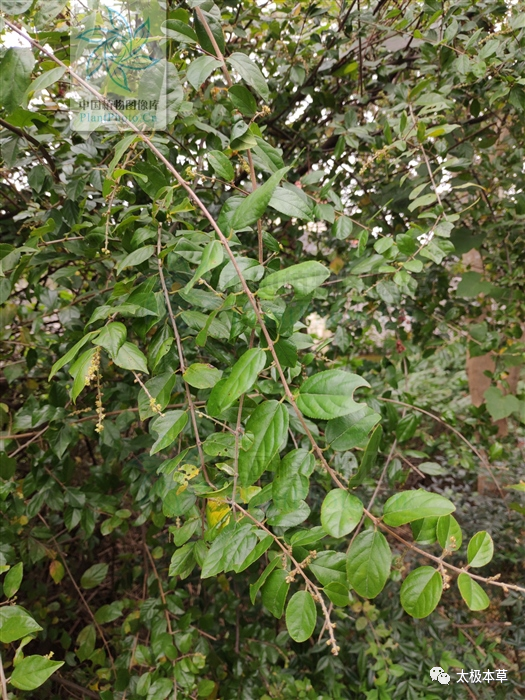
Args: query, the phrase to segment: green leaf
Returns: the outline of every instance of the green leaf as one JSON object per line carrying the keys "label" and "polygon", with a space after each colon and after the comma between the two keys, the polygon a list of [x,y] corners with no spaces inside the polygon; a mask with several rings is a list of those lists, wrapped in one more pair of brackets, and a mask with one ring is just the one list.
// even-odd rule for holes
{"label": "green leaf", "polygon": [[9,15],[14,16],[21,14],[25,12],[30,8],[33,3],[33,0],[3,0],[2,5],[2,11]]}
{"label": "green leaf", "polygon": [[118,264],[116,270],[118,276],[125,268],[132,267],[136,267],[150,258],[155,252],[155,245],[148,245],[134,251],[123,258]]}
{"label": "green leaf", "polygon": [[296,400],[299,408],[307,417],[318,419],[327,420],[346,415],[361,408],[353,399],[353,392],[360,387],[369,387],[368,382],[358,375],[340,370],[327,370],[309,377],[302,385]]}
{"label": "green leaf", "polygon": [[195,90],[199,89],[203,82],[207,80],[212,73],[221,66],[221,62],[212,56],[201,56],[193,61],[192,61],[187,70],[186,77],[189,83],[193,86]]}
{"label": "green leaf", "polygon": [[303,642],[310,638],[314,632],[317,618],[317,613],[315,604],[310,593],[306,591],[298,591],[292,597],[288,603],[285,616],[286,626],[291,638],[297,642]]}
{"label": "green leaf", "polygon": [[198,280],[203,277],[204,274],[221,264],[223,260],[223,247],[220,241],[214,240],[207,244],[203,251],[201,260],[192,278],[184,288],[183,292],[187,294],[193,287]]}
{"label": "green leaf", "polygon": [[13,606],[4,606],[0,607],[0,642],[7,644],[42,630],[42,627],[20,606],[15,605]]}
{"label": "green leaf", "polygon": [[440,516],[448,515],[455,510],[455,506],[447,499],[440,495],[428,492],[422,489],[412,490],[396,494],[387,500],[384,507],[383,514],[383,520],[387,525],[396,527],[425,517]]}
{"label": "green leaf", "polygon": [[90,370],[92,365],[92,362],[97,351],[97,348],[91,348],[83,353],[72,365],[69,371],[74,380],[71,392],[71,397],[74,403],[76,399],[89,382],[89,378],[91,374]]}
{"label": "green leaf", "polygon": [[274,192],[269,202],[269,206],[279,212],[287,216],[297,218],[308,221],[312,221],[314,214],[314,206],[312,201],[298,187],[289,184],[285,187],[277,187]]}
{"label": "green leaf", "polygon": [[231,101],[235,108],[239,110],[246,117],[251,118],[257,113],[257,103],[251,92],[244,86],[240,85],[234,85],[228,90]]}
{"label": "green leaf", "polygon": [[15,473],[16,469],[17,462],[15,458],[9,457],[6,452],[0,451],[0,479],[7,480],[11,479]]}
{"label": "green leaf", "polygon": [[398,442],[405,442],[413,437],[419,424],[420,420],[419,416],[414,414],[410,414],[403,417],[398,423],[396,430],[396,435]]}
{"label": "green leaf", "polygon": [[270,274],[264,278],[259,287],[259,296],[263,299],[272,299],[280,288],[287,283],[292,286],[297,294],[301,296],[305,296],[313,291],[323,283],[330,275],[330,271],[323,265],[316,261],[309,261],[297,264]]}
{"label": "green leaf", "polygon": [[502,391],[497,387],[489,387],[484,393],[487,409],[490,414],[492,419],[496,421],[506,418],[515,412],[519,412],[520,408],[520,403],[516,396],[511,394],[503,395]]}
{"label": "green leaf", "polygon": [[300,501],[296,504],[294,504],[294,509],[290,511],[282,512],[275,506],[270,506],[267,512],[267,523],[272,526],[286,528],[295,527],[306,521],[310,514],[310,509],[305,501]]}
{"label": "green leaf", "polygon": [[266,363],[266,354],[261,348],[252,348],[245,352],[234,365],[230,374],[227,378],[221,380],[215,385],[210,394],[207,405],[207,412],[213,417],[217,416],[230,406],[244,393],[250,390]]}
{"label": "green leaf", "polygon": [[480,531],[473,536],[468,544],[467,553],[467,557],[469,565],[476,568],[481,567],[490,562],[493,557],[494,551],[494,546],[491,536],[485,531]]}
{"label": "green leaf", "polygon": [[84,345],[90,340],[100,333],[100,330],[95,330],[87,334],[79,341],[61,358],[54,363],[48,377],[48,381],[64,366],[73,360]]}
{"label": "green leaf", "polygon": [[274,570],[280,563],[281,559],[277,556],[271,560],[255,583],[250,584],[250,598],[252,605],[254,605],[257,593]]}
{"label": "green leaf", "polygon": [[197,43],[198,40],[197,35],[193,29],[187,24],[177,19],[167,19],[160,28],[168,38],[177,40],[177,41],[189,44]]}
{"label": "green leaf", "polygon": [[151,424],[150,429],[158,435],[157,439],[150,450],[150,455],[153,455],[171,446],[186,425],[188,420],[188,415],[185,411],[177,410],[169,411],[162,416],[158,416]]}
{"label": "green leaf", "polygon": [[194,569],[196,562],[194,552],[195,542],[190,542],[175,550],[170,562],[169,573],[168,571],[169,576],[180,576],[182,580],[187,577]]}
{"label": "green leaf", "polygon": [[401,586],[400,597],[401,604],[405,611],[413,617],[418,619],[426,617],[436,608],[441,598],[443,587],[443,583],[441,574],[433,568],[429,566],[424,566],[416,569],[409,574]]}
{"label": "green leaf", "polygon": [[367,530],[356,537],[348,552],[346,561],[348,581],[354,590],[361,596],[367,598],[374,598],[383,590],[390,573],[392,557],[390,548],[384,535],[378,530]]}
{"label": "green leaf", "polygon": [[227,156],[220,151],[213,150],[207,153],[207,158],[210,165],[219,177],[229,182],[229,181],[233,180],[235,173],[233,166]]}
{"label": "green leaf", "polygon": [[226,59],[230,65],[263,99],[269,101],[269,90],[265,79],[259,67],[246,55],[239,52],[234,52]]}
{"label": "green leaf", "polygon": [[332,603],[339,607],[345,607],[350,603],[348,586],[338,582],[333,582],[323,587],[323,591]]}
{"label": "green leaf", "polygon": [[276,474],[272,486],[272,497],[275,504],[280,510],[292,510],[297,504],[308,496],[309,490],[309,478],[315,466],[315,460],[312,454],[304,449],[296,449],[287,454],[277,467]]}
{"label": "green leaf", "polygon": [[480,611],[486,609],[490,604],[490,600],[483,588],[466,573],[461,573],[458,577],[457,584],[462,597],[471,611]]}
{"label": "green leaf", "polygon": [[134,370],[149,374],[146,358],[140,349],[130,342],[124,342],[113,359],[116,365],[124,369],[132,371]]}
{"label": "green leaf", "polygon": [[100,346],[107,350],[112,358],[116,356],[126,339],[127,333],[126,327],[121,322],[112,322],[101,329],[100,333],[96,340],[92,341],[94,345]]}
{"label": "green leaf", "polygon": [[9,599],[13,597],[18,591],[22,581],[23,575],[23,563],[19,562],[8,571],[4,579],[3,588],[4,595]]}
{"label": "green leaf", "polygon": [[271,572],[265,583],[262,587],[262,603],[275,618],[279,619],[282,617],[286,600],[290,585],[286,580],[288,576],[288,572],[282,569],[278,569]]}
{"label": "green leaf", "polygon": [[236,563],[234,570],[238,574],[243,571],[260,558],[270,547],[274,541],[273,536],[267,535],[260,540],[244,560],[240,564]]}
{"label": "green leaf", "polygon": [[188,367],[186,371],[183,375],[184,380],[192,387],[200,389],[213,388],[221,378],[223,372],[209,364],[195,363]]}
{"label": "green leaf", "polygon": [[246,431],[254,435],[253,442],[248,450],[240,450],[238,462],[238,469],[240,482],[243,487],[249,486],[260,478],[286,440],[289,420],[289,413],[282,404],[274,400],[270,400],[259,404],[248,420],[246,426]]}
{"label": "green leaf", "polygon": [[[355,475],[350,478],[348,485],[351,488],[361,485],[368,475],[376,462],[383,431],[381,426],[377,426],[371,436],[363,455],[358,469]],[[374,415],[379,419],[378,413]]]}
{"label": "green leaf", "polygon": [[37,655],[32,655],[24,658],[17,664],[12,673],[10,682],[15,688],[26,691],[35,689],[39,687],[57,670],[64,665],[64,661],[53,661],[43,656]]}
{"label": "green leaf", "polygon": [[345,536],[354,530],[358,525],[363,513],[363,504],[359,499],[343,489],[334,489],[327,494],[321,507],[321,523],[326,532],[330,535],[337,538]]}
{"label": "green leaf", "polygon": [[150,396],[153,398],[160,407],[160,411],[164,411],[170,400],[172,391],[176,382],[176,373],[169,371],[156,376],[145,383],[145,386],[149,394],[141,387],[138,398],[139,416],[141,420],[145,420],[156,415],[158,411],[152,408]]}
{"label": "green leaf", "polygon": [[439,518],[436,527],[436,533],[439,544],[443,549],[451,552],[456,551],[461,547],[463,537],[461,528],[455,518],[451,515],[446,515]]}
{"label": "green leaf", "polygon": [[281,168],[276,172],[264,183],[243,199],[235,211],[231,220],[230,226],[233,230],[238,231],[251,226],[257,222],[262,216],[266,210],[275,189],[288,170],[290,168]]}
{"label": "green leaf", "polygon": [[109,568],[108,564],[100,563],[92,566],[83,573],[80,583],[83,588],[88,590],[99,586],[106,578]]}
{"label": "green leaf", "polygon": [[352,220],[345,216],[339,216],[336,220],[332,226],[332,234],[339,240],[345,240],[352,232],[353,228],[353,224]]}
{"label": "green leaf", "polygon": [[321,551],[315,558],[309,566],[311,570],[323,586],[329,585],[330,583],[337,582],[344,585],[347,583],[346,566],[346,558],[344,553],[331,551]]}
{"label": "green leaf", "polygon": [[26,91],[22,102],[26,106],[29,97],[34,93],[40,90],[46,89],[61,79],[65,72],[65,68],[61,67],[57,67],[49,70],[45,71],[34,80],[29,86]]}
{"label": "green leaf", "polygon": [[419,544],[428,545],[435,543],[437,539],[436,530],[437,522],[439,518],[435,517],[429,517],[416,520],[411,523],[412,533],[415,541]]}
{"label": "green leaf", "polygon": [[16,48],[8,48],[0,62],[0,105],[4,108],[7,113],[11,112],[23,102],[24,95],[31,82],[30,77],[35,63],[35,59],[32,50],[28,48]]}

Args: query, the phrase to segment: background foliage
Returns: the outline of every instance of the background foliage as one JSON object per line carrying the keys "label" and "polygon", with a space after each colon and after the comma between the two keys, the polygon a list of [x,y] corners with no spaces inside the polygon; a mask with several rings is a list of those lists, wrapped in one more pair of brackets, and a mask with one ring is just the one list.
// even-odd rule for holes
{"label": "background foliage", "polygon": [[[60,1],[3,0],[5,38],[23,25],[34,43],[1,48],[0,307],[1,368],[0,439],[0,552],[3,594],[0,610],[4,697],[158,699],[171,698],[430,698],[475,695],[454,680],[459,669],[507,669],[508,682],[477,685],[475,697],[522,698],[523,632],[523,422],[525,403],[519,378],[523,352],[523,151],[525,15],[518,4],[490,0],[262,3],[193,1],[170,5],[164,30],[171,70],[170,128],[145,138],[132,132],[77,134],[70,127],[67,10]],[[438,664],[452,674],[450,687],[432,683],[427,670]]]}

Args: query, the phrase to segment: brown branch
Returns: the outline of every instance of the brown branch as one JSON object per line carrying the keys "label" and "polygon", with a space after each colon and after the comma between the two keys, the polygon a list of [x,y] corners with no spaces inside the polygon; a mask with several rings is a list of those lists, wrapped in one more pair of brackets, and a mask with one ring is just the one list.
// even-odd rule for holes
{"label": "brown branch", "polygon": [[482,464],[487,470],[496,486],[501,497],[506,498],[488,462],[482,453],[458,430],[446,422],[438,416],[424,409],[398,400],[390,399],[383,397],[377,397],[378,400],[398,405],[415,410],[430,417],[444,426],[451,431],[465,443],[478,458]]}
{"label": "brown branch", "polygon": [[25,139],[27,142],[36,147],[36,148],[47,162],[51,173],[55,182],[60,182],[59,174],[54,160],[46,148],[35,138],[23,130],[13,125],[1,118],[0,119],[0,125],[9,130],[21,138]]}

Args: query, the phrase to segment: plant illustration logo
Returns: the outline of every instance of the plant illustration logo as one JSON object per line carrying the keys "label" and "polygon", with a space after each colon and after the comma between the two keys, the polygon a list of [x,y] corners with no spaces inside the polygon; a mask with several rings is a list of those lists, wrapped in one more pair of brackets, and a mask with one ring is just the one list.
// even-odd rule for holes
{"label": "plant illustration logo", "polygon": [[449,684],[450,680],[450,675],[445,672],[443,668],[439,667],[433,667],[430,671],[430,676],[433,681],[438,680],[442,684]]}
{"label": "plant illustration logo", "polygon": [[147,49],[147,43],[150,36],[150,22],[149,17],[134,29],[125,17],[111,8],[107,8],[109,26],[102,27],[98,26],[87,29],[78,35],[78,40],[84,41],[93,46],[87,61],[86,74],[88,78],[93,77],[98,71],[103,70],[116,85],[128,92],[132,91],[130,84],[131,78],[159,61],[148,54]]}

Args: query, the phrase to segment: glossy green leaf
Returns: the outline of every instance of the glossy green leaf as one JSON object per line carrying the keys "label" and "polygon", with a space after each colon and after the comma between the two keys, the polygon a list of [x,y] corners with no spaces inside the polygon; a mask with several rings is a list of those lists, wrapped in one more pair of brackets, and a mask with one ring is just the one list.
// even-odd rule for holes
{"label": "glossy green leaf", "polygon": [[423,518],[435,516],[436,517],[447,515],[454,511],[455,507],[449,500],[438,494],[431,493],[422,489],[406,491],[396,494],[386,501],[383,511],[383,520],[387,525],[396,527]]}
{"label": "glossy green leaf", "polygon": [[438,604],[441,598],[443,587],[443,583],[441,574],[433,568],[429,566],[424,566],[416,569],[409,574],[404,581],[401,587],[400,596],[401,604],[405,611],[413,617],[418,619],[426,617],[431,614]]}
{"label": "glossy green leaf", "polygon": [[288,572],[282,569],[278,569],[271,572],[267,579],[262,587],[262,603],[275,618],[279,619],[282,617],[286,600],[290,585],[287,581]]}
{"label": "glossy green leaf", "polygon": [[15,688],[26,691],[34,690],[42,685],[53,673],[64,665],[64,661],[53,661],[43,656],[37,655],[32,655],[24,658],[19,662],[12,672],[10,682]]}
{"label": "glossy green leaf", "polygon": [[350,602],[348,585],[346,586],[339,582],[333,582],[323,587],[323,592],[333,604],[339,607],[346,607]]}
{"label": "glossy green leaf", "polygon": [[490,604],[490,600],[481,586],[466,573],[460,573],[457,582],[459,590],[463,599],[471,611],[478,611],[486,609]]}
{"label": "glossy green leaf", "polygon": [[196,562],[194,554],[194,542],[192,542],[184,545],[175,550],[170,561],[169,572],[169,576],[180,576],[182,580],[187,577],[194,569]]}
{"label": "glossy green leaf", "polygon": [[121,346],[113,359],[116,365],[124,369],[132,371],[134,370],[149,374],[146,358],[140,349],[135,344],[126,341]]}
{"label": "glossy green leaf", "polygon": [[3,584],[3,591],[6,598],[12,598],[16,594],[20,587],[23,576],[23,563],[19,562],[9,570],[5,576]]}
{"label": "glossy green leaf", "polygon": [[363,504],[357,497],[342,489],[334,489],[327,494],[321,507],[321,523],[326,532],[330,535],[338,538],[346,535],[353,531],[358,524],[363,514]]}
{"label": "glossy green leaf", "polygon": [[14,48],[8,48],[0,62],[0,96],[1,104],[8,114],[21,104],[25,93],[31,82],[30,77],[35,61],[32,50],[28,48],[12,47]]}
{"label": "glossy green leaf", "polygon": [[275,189],[288,170],[290,168],[282,168],[276,172],[264,183],[258,187],[242,201],[236,209],[231,220],[230,225],[232,229],[237,231],[253,225],[260,219],[266,210]]}
{"label": "glossy green leaf", "polygon": [[270,575],[274,571],[281,561],[279,557],[274,557],[268,564],[262,573],[255,583],[250,584],[250,598],[252,605],[255,603],[256,595]]}
{"label": "glossy green leaf", "polygon": [[191,290],[197,281],[205,274],[222,263],[223,259],[223,247],[220,241],[214,240],[207,244],[203,251],[201,260],[192,278],[184,288],[184,292],[187,293]]}
{"label": "glossy green leaf", "polygon": [[83,573],[80,583],[84,589],[88,590],[99,586],[106,578],[109,568],[108,564],[100,563],[92,566]]}
{"label": "glossy green leaf", "polygon": [[244,393],[250,390],[266,363],[266,354],[261,348],[253,348],[246,351],[235,363],[229,376],[219,381],[212,390],[208,400],[207,407],[208,413],[212,416],[217,416],[230,406]]}
{"label": "glossy green leaf", "polygon": [[0,642],[7,644],[20,639],[28,635],[34,634],[43,628],[21,607],[17,605],[9,606],[3,605],[0,609]]}
{"label": "glossy green leaf", "polygon": [[346,557],[343,552],[327,551],[320,551],[310,564],[309,567],[319,581],[324,586],[331,584],[329,583],[337,582],[344,585],[347,583],[346,564]]}
{"label": "glossy green leaf", "polygon": [[97,350],[96,348],[91,348],[80,355],[80,357],[74,362],[69,371],[74,380],[71,390],[71,397],[73,402],[75,403],[78,396],[89,383],[92,374],[91,371],[93,363]]}
{"label": "glossy green leaf", "polygon": [[[158,410],[163,411],[169,403],[174,386],[177,378],[175,372],[165,372],[150,379],[145,384],[148,394],[142,387],[139,393],[138,398],[139,416],[141,420],[145,420],[156,415]],[[152,406],[151,398],[155,399],[155,410]]]}
{"label": "glossy green leaf", "polygon": [[268,467],[286,439],[289,421],[289,415],[285,407],[279,402],[272,400],[261,403],[252,414],[246,424],[246,431],[254,435],[253,444],[246,450],[239,450],[238,468],[240,483],[244,488],[256,482]]}
{"label": "glossy green leaf", "polygon": [[300,501],[306,499],[309,492],[309,478],[314,469],[315,461],[313,454],[304,449],[296,449],[287,454],[277,467],[275,477],[273,481],[272,492],[273,501],[278,508],[284,510],[291,510]]}
{"label": "glossy green leaf", "polygon": [[222,151],[212,150],[207,155],[208,162],[215,172],[217,176],[227,181],[231,181],[234,178],[235,172],[230,160]]}
{"label": "glossy green leaf", "polygon": [[374,598],[382,591],[390,574],[392,557],[389,545],[384,535],[378,530],[367,530],[356,537],[348,552],[346,561],[348,580],[353,589],[360,595],[366,598]]}
{"label": "glossy green leaf", "polygon": [[313,202],[298,188],[292,185],[285,187],[277,187],[274,192],[269,202],[269,206],[279,212],[287,216],[309,221],[313,220],[314,211]]}
{"label": "glossy green leaf", "polygon": [[257,113],[257,103],[251,92],[245,87],[241,85],[234,85],[229,88],[229,96],[235,108],[239,110],[244,116],[251,118]]}
{"label": "glossy green leaf", "polygon": [[368,476],[372,468],[375,466],[383,431],[381,426],[377,426],[373,432],[364,451],[358,470],[355,475],[351,477],[348,484],[350,488],[361,485]]}
{"label": "glossy green leaf", "polygon": [[439,517],[436,528],[436,533],[439,544],[443,549],[451,552],[453,551],[457,551],[461,546],[463,538],[462,531],[455,518],[451,515]]}
{"label": "glossy green leaf", "polygon": [[494,546],[491,536],[485,531],[480,531],[473,536],[468,544],[467,553],[468,564],[473,567],[481,567],[490,562],[493,557],[494,551]]}
{"label": "glossy green leaf", "polygon": [[285,620],[287,629],[292,639],[297,642],[303,642],[310,638],[314,632],[317,618],[317,613],[315,604],[310,593],[306,591],[297,591],[289,601],[286,610]]}
{"label": "glossy green leaf", "polygon": [[222,371],[217,369],[209,364],[199,363],[191,364],[183,375],[184,380],[191,386],[200,389],[212,388],[220,379],[222,375]]}
{"label": "glossy green leaf", "polygon": [[48,381],[65,365],[74,360],[81,348],[100,333],[100,330],[95,330],[87,334],[79,341],[61,358],[54,363],[48,377]]}
{"label": "glossy green leaf", "polygon": [[220,61],[212,56],[205,56],[203,55],[194,60],[189,66],[186,73],[186,77],[189,83],[193,86],[195,90],[199,89],[203,82],[207,80],[213,72],[219,68],[221,64]]}
{"label": "glossy green leaf", "polygon": [[411,523],[411,528],[414,539],[418,544],[427,545],[434,544],[437,540],[436,528],[439,517],[432,516],[416,520]]}
{"label": "glossy green leaf", "polygon": [[100,346],[107,350],[111,357],[115,358],[119,350],[125,341],[127,336],[127,330],[123,323],[117,322],[112,322],[102,328],[97,338],[93,340],[93,344]]}
{"label": "glossy green leaf", "polygon": [[150,456],[170,447],[175,441],[188,422],[188,416],[187,412],[178,410],[169,411],[153,420],[150,427],[152,432],[156,433],[158,436],[150,451]]}
{"label": "glossy green leaf", "polygon": [[366,405],[347,415],[328,421],[325,432],[325,436],[332,449],[339,451],[346,451],[362,444],[366,439],[372,428],[381,420],[381,416]]}
{"label": "glossy green leaf", "polygon": [[129,267],[136,267],[150,258],[155,253],[155,246],[151,245],[147,245],[134,251],[123,258],[117,265],[117,276],[125,269]]}
{"label": "glossy green leaf", "polygon": [[177,41],[190,44],[197,43],[198,39],[196,34],[192,28],[187,24],[177,19],[168,19],[162,25],[161,29],[168,38],[177,40]]}
{"label": "glossy green leaf", "polygon": [[245,54],[238,52],[234,52],[226,59],[230,65],[245,81],[249,85],[265,100],[269,100],[269,90],[265,79],[259,67]]}
{"label": "glossy green leaf", "polygon": [[304,414],[311,418],[327,420],[346,415],[361,408],[353,399],[353,392],[360,387],[369,387],[368,382],[358,375],[340,370],[326,370],[310,377],[301,385],[300,392],[296,400],[299,408]]}
{"label": "glossy green leaf", "polygon": [[316,261],[309,261],[290,266],[282,270],[269,274],[264,278],[259,286],[259,296],[264,299],[269,299],[273,298],[280,288],[287,284],[291,285],[294,289],[297,295],[302,296],[309,294],[322,284],[330,275],[330,271],[323,265]]}

